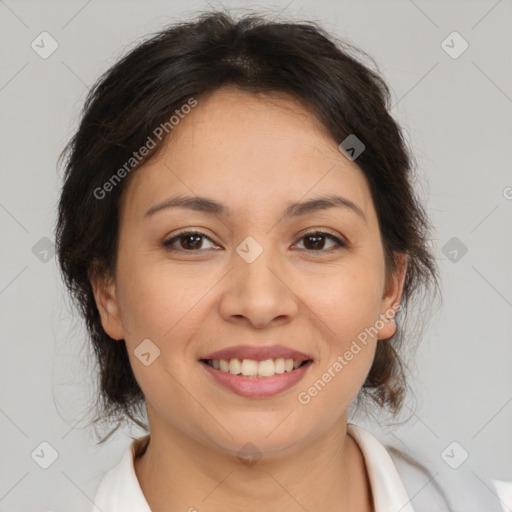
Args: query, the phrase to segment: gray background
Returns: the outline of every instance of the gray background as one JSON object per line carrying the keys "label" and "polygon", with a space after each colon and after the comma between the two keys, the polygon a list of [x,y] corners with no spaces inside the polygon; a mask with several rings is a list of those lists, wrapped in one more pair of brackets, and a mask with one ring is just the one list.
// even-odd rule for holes
{"label": "gray background", "polygon": [[[432,318],[416,355],[414,390],[417,404],[409,397],[407,407],[414,407],[411,421],[393,429],[380,427],[378,422],[358,420],[381,439],[408,451],[447,479],[461,473],[476,486],[482,485],[481,476],[512,480],[512,380],[511,361],[512,262],[511,211],[512,206],[511,143],[512,138],[511,1],[505,0],[443,2],[402,0],[391,2],[308,1],[243,3],[231,2],[138,1],[128,2],[74,0],[63,2],[0,1],[0,101],[2,134],[0,208],[2,243],[0,294],[2,344],[0,409],[1,447],[0,510],[48,510],[55,506],[55,493],[74,496],[75,510],[87,510],[91,505],[86,489],[96,476],[115,464],[137,430],[121,433],[104,447],[96,448],[93,430],[85,428],[88,408],[95,392],[94,363],[90,361],[86,337],[79,317],[71,311],[52,254],[53,230],[61,177],[55,161],[74,129],[88,87],[126,50],[146,34],[199,9],[244,6],[321,22],[325,28],[348,40],[372,55],[393,91],[393,114],[401,123],[415,153],[419,169],[418,192],[425,200],[434,225],[433,246],[441,269],[443,306]],[[456,471],[447,465],[440,453],[455,440],[470,456]],[[45,60],[30,47],[43,30],[49,32],[60,46]],[[42,469],[30,455],[46,440],[59,455],[49,469]],[[455,30],[470,44],[458,58],[451,58],[441,44]],[[461,49],[461,41],[447,39],[452,52]]]}

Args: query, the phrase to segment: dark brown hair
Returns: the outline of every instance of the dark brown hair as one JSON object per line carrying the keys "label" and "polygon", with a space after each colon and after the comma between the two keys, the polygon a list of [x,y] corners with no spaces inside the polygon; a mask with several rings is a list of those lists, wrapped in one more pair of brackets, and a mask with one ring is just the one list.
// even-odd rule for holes
{"label": "dark brown hair", "polygon": [[[85,320],[99,365],[100,389],[96,421],[129,418],[148,431],[148,426],[137,419],[143,411],[144,397],[131,369],[125,343],[112,340],[103,329],[90,284],[91,275],[113,275],[116,261],[120,197],[126,184],[135,171],[157,152],[165,138],[128,172],[118,172],[149,139],[157,128],[192,98],[197,99],[224,86],[233,86],[252,93],[284,93],[308,106],[338,144],[354,133],[366,148],[355,161],[368,181],[378,218],[388,273],[394,271],[395,253],[407,253],[408,262],[401,307],[437,284],[437,269],[427,241],[428,219],[412,188],[412,157],[407,148],[400,128],[390,115],[390,92],[380,75],[357,59],[355,55],[369,56],[353,46],[335,38],[315,23],[273,21],[255,13],[236,19],[226,12],[201,13],[196,19],[170,26],[135,47],[100,78],[88,94],[78,130],[60,156],[65,162],[64,182],[60,199],[56,236],[58,258],[65,281]],[[378,342],[375,359],[360,393],[395,414],[402,405],[406,383],[401,352],[404,337],[403,310],[397,314],[397,332],[392,338]]]}

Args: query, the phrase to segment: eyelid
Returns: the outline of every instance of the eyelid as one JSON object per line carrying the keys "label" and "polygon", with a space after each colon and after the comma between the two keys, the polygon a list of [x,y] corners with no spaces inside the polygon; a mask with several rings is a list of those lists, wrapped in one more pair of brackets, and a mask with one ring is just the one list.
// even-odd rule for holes
{"label": "eyelid", "polygon": [[341,243],[345,244],[343,245],[348,245],[348,241],[342,235],[333,232],[328,229],[324,228],[313,228],[301,234],[299,238],[302,238],[306,236],[319,233],[321,234],[328,235]]}

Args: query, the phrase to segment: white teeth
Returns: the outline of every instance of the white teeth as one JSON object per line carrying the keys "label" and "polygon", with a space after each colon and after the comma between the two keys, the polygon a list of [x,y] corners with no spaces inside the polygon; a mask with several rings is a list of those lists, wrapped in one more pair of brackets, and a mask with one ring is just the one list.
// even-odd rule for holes
{"label": "white teeth", "polygon": [[[242,362],[241,367],[241,371],[244,376],[254,376],[258,374],[258,362],[254,360],[246,359],[245,358]],[[231,369],[231,362],[230,364],[230,371]]]}
{"label": "white teeth", "polygon": [[272,359],[266,359],[268,360],[260,361],[258,364],[258,369],[257,371],[258,375],[265,377],[269,377],[274,376],[275,372],[275,367],[274,363]]}
{"label": "white teeth", "polygon": [[274,370],[276,374],[281,374],[285,372],[285,359],[283,358],[279,358],[274,361]]}
{"label": "white teeth", "polygon": [[251,376],[256,377],[271,377],[277,374],[282,374],[298,368],[304,362],[301,360],[297,360],[281,358],[258,361],[250,359],[242,359],[234,358],[229,360],[222,359],[218,360],[210,360],[209,364],[219,371],[231,373],[235,375]]}
{"label": "white teeth", "polygon": [[241,373],[242,371],[242,365],[239,359],[235,358],[230,360],[229,365],[229,372],[236,375]]}

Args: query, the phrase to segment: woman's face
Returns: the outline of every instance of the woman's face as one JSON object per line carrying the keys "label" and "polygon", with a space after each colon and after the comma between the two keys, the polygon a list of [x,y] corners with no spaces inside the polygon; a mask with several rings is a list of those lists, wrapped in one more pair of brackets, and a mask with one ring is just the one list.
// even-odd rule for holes
{"label": "woman's face", "polygon": [[[282,96],[255,95],[225,88],[198,99],[198,105],[177,124],[161,153],[131,176],[121,202],[118,254],[115,276],[108,284],[93,283],[105,330],[112,338],[125,340],[133,371],[145,397],[152,432],[180,432],[208,447],[234,453],[250,441],[262,454],[277,454],[301,448],[346,421],[347,408],[358,393],[370,369],[377,341],[394,335],[395,324],[381,320],[400,299],[404,266],[398,260],[398,272],[386,280],[383,249],[376,214],[367,183],[356,163],[347,159],[315,118],[296,101]],[[258,368],[275,376],[238,376],[210,366],[203,361],[212,353],[234,347],[227,360],[239,355],[246,373]],[[207,198],[223,206],[215,213],[212,208],[165,207],[165,203],[176,197]],[[321,203],[309,208],[289,207],[293,203],[302,203],[329,196],[339,196],[344,199],[331,208]],[[311,361],[296,370],[282,372],[280,357]],[[277,345],[304,355],[272,351]],[[182,230],[194,233],[175,238]],[[238,372],[236,360],[229,368]]]}

